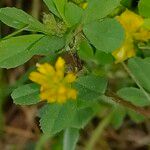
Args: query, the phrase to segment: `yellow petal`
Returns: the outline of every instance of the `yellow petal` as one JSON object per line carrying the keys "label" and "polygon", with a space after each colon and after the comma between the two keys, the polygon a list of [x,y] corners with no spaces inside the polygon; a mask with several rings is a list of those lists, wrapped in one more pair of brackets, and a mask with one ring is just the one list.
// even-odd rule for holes
{"label": "yellow petal", "polygon": [[64,78],[65,82],[70,83],[74,82],[76,78],[76,76],[72,73],[68,73],[65,78],[65,80]]}
{"label": "yellow petal", "polygon": [[118,50],[112,53],[112,54],[114,57],[116,61],[115,62],[115,63],[119,63],[125,61],[127,59],[135,56],[135,51],[136,50],[132,49],[126,51],[125,47],[123,47]]}
{"label": "yellow petal", "polygon": [[60,80],[62,80],[64,76],[65,67],[65,63],[64,59],[63,59],[60,57],[59,57],[55,65],[56,71],[56,77]]}
{"label": "yellow petal", "polygon": [[130,37],[127,37],[124,43],[121,48],[118,49],[113,52],[112,54],[114,57],[116,61],[115,62],[115,63],[119,63],[125,61],[125,60],[134,56],[135,56],[135,53],[133,41]]}
{"label": "yellow petal", "polygon": [[37,64],[37,70],[41,73],[47,75],[53,75],[55,72],[54,68],[52,67],[54,66],[49,65],[51,64],[45,63],[43,64]]}
{"label": "yellow petal", "polygon": [[134,32],[136,31],[143,25],[144,21],[142,17],[131,11],[127,10],[125,11],[121,14],[121,15],[117,17],[118,20],[123,26],[127,32]]}
{"label": "yellow petal", "polygon": [[134,57],[136,54],[134,49],[129,49],[131,50],[127,51],[127,54],[128,58]]}
{"label": "yellow petal", "polygon": [[68,98],[64,95],[58,95],[57,98],[57,102],[61,104],[65,103],[67,99]]}
{"label": "yellow petal", "polygon": [[40,96],[41,100],[49,100],[47,101],[51,103],[56,101],[56,97],[55,90],[51,88],[49,89],[47,89],[41,88],[41,91]]}
{"label": "yellow petal", "polygon": [[59,57],[55,65],[56,71],[63,70],[65,69],[65,63],[64,59],[63,59],[60,57]]}
{"label": "yellow petal", "polygon": [[150,38],[150,31],[149,31],[145,29],[140,29],[140,31],[136,33],[133,34],[135,35],[133,35],[136,40],[141,41],[148,41]]}
{"label": "yellow petal", "polygon": [[74,99],[74,101],[77,97],[77,91],[74,89],[69,89],[68,92],[68,98]]}
{"label": "yellow petal", "polygon": [[44,83],[46,83],[46,77],[43,75],[37,72],[31,72],[29,76],[29,79],[32,81],[42,85]]}

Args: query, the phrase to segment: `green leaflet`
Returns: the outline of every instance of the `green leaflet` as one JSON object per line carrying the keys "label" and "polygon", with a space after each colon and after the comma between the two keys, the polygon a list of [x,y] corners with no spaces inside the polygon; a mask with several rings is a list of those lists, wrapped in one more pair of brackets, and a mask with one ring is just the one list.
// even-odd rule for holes
{"label": "green leaflet", "polygon": [[19,88],[15,89],[11,95],[12,99],[13,99],[15,104],[24,105],[30,105],[35,104],[39,102],[40,102],[40,98],[39,95],[40,91],[40,87],[36,84],[29,84],[21,86]]}
{"label": "green leaflet", "polygon": [[69,25],[72,26],[77,24],[81,21],[83,13],[83,10],[79,7],[73,3],[69,2],[70,3],[66,3],[65,8],[65,12],[64,10],[65,17]]}
{"label": "green leaflet", "polygon": [[33,55],[40,54],[46,54],[49,52],[58,50],[62,48],[65,44],[65,40],[62,38],[51,36],[53,37],[47,36],[45,36],[41,34],[30,34],[32,35],[27,35],[15,37],[6,40],[2,40],[0,43],[0,67],[3,68],[13,68],[18,66],[21,65],[29,60]]}
{"label": "green leaflet", "polygon": [[85,108],[82,109],[77,107],[76,102],[77,101],[67,101],[66,103],[61,105],[59,104],[48,104],[46,105],[40,110],[39,115],[41,119],[40,120],[40,124],[41,128],[44,133],[48,133],[52,136],[61,131],[67,128],[73,127],[74,128],[79,128],[79,129],[84,127],[94,115],[97,110],[98,109],[92,109],[92,104],[91,107]]}
{"label": "green leaflet", "polygon": [[135,122],[135,123],[139,123],[144,121],[145,117],[143,115],[139,114],[134,111],[130,109],[127,109],[127,114],[130,116],[131,120]]}
{"label": "green leaflet", "polygon": [[128,63],[128,67],[129,67],[132,73],[139,82],[146,90],[150,92],[150,68],[149,70],[150,66],[150,63],[147,61],[143,59],[136,57],[131,59],[130,59]]}
{"label": "green leaflet", "polygon": [[115,127],[113,128],[117,129],[121,126],[123,122],[127,112],[126,108],[123,107],[119,105],[119,107],[117,104],[115,107],[114,105],[113,112],[114,110],[112,117],[111,124]]}
{"label": "green leaflet", "polygon": [[99,51],[97,50],[94,56],[94,61],[98,64],[109,64],[114,62],[114,59],[112,55],[110,54],[112,53],[106,53],[102,51]]}
{"label": "green leaflet", "polygon": [[89,40],[96,48],[96,49],[100,51],[104,51],[105,53],[109,53],[119,48],[122,44],[124,40],[124,30],[122,26],[116,21],[118,20],[112,19],[105,19],[102,21],[95,21],[87,25],[85,25],[83,30],[86,36]]}
{"label": "green leaflet", "polygon": [[53,0],[54,3],[60,15],[64,21],[65,22],[67,22],[64,14],[65,8],[65,6],[67,2],[67,0]]}
{"label": "green leaflet", "polygon": [[88,75],[83,77],[78,78],[76,82],[73,85],[73,87],[77,89],[78,93],[78,98],[77,96],[78,102],[77,100],[78,106],[78,107],[83,108],[91,106],[91,104],[96,103],[99,97],[104,93],[105,93],[106,87],[107,89],[107,80],[98,76],[92,75]]}
{"label": "green leaflet", "polygon": [[[132,103],[133,105],[141,107],[148,106],[150,106],[150,103],[148,99],[147,98],[140,89],[133,87],[128,87],[120,89],[117,93],[120,97],[127,101]],[[138,123],[143,121],[145,117],[144,116],[139,114],[132,110],[121,106],[116,106],[118,107],[114,108],[115,112],[114,110],[113,120],[112,118],[112,123],[116,129],[117,128],[120,127],[121,123],[122,124],[124,117],[128,114],[130,116],[131,120],[137,123]]]}
{"label": "green leaflet", "polygon": [[125,87],[127,88],[123,88],[121,89],[117,92],[119,96],[123,98],[124,100],[128,101],[137,106],[142,106],[140,107],[146,106],[150,106],[150,102],[140,89],[132,87]]}
{"label": "green leaflet", "polygon": [[60,105],[60,104],[53,103],[55,104],[48,104],[43,107],[42,108],[39,113],[40,118],[40,123],[41,129],[42,129],[44,133],[48,133],[52,136],[57,133],[66,128],[68,128],[71,123],[76,110],[76,106],[74,102],[70,101],[69,101],[64,104]]}
{"label": "green leaflet", "polygon": [[57,16],[60,17],[60,16],[59,12],[58,12],[54,2],[52,1],[54,0],[43,0],[51,12]]}
{"label": "green leaflet", "polygon": [[37,55],[46,55],[52,52],[54,52],[58,50],[59,50],[65,46],[65,39],[64,37],[50,36],[45,36],[39,40],[36,44],[34,44],[30,50],[32,54]]}
{"label": "green leaflet", "polygon": [[45,26],[33,17],[29,15],[23,11],[19,9],[15,8],[5,7],[7,8],[1,8],[0,11],[0,20],[9,26],[14,27],[12,28],[20,29],[26,27],[25,30],[33,31],[36,32],[41,32],[45,33],[46,31]]}
{"label": "green leaflet", "polygon": [[94,55],[93,49],[92,48],[88,42],[88,41],[85,40],[80,43],[78,51],[77,50],[79,57],[83,60],[88,61],[92,59],[93,59]]}
{"label": "green leaflet", "polygon": [[90,23],[94,22],[93,21],[101,19],[105,17],[112,12],[115,8],[119,6],[121,0],[88,0],[88,7],[85,11],[84,18],[84,22],[85,24]]}

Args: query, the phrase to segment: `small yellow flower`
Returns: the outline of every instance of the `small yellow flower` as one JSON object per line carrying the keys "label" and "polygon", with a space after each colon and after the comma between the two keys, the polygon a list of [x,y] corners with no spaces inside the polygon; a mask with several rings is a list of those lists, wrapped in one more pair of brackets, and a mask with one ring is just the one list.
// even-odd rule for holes
{"label": "small yellow flower", "polygon": [[42,100],[46,100],[50,103],[59,102],[57,103],[62,103],[66,102],[67,99],[76,99],[77,95],[77,91],[75,89],[71,88],[71,83],[75,81],[76,80],[76,76],[72,73],[64,74],[65,70],[65,61],[60,56],[56,62],[55,67],[47,63],[41,64],[37,64],[37,72],[31,72],[30,77],[29,75],[30,80],[41,85],[40,94],[41,101]]}
{"label": "small yellow flower", "polygon": [[117,63],[122,62],[126,60],[128,58],[130,58],[136,55],[135,53],[133,41],[130,37],[130,39],[128,38],[126,38],[121,48],[118,49],[113,52],[112,54],[114,57],[116,61],[114,62]]}
{"label": "small yellow flower", "polygon": [[131,11],[127,10],[121,14],[121,15],[117,17],[117,19],[121,24],[125,30],[126,35],[125,40],[123,44],[120,49],[115,50],[112,54],[116,60],[116,64],[117,63],[121,62],[127,59],[135,56],[136,54],[134,47],[134,40],[141,41],[148,41],[150,38],[150,31],[147,30],[142,27],[144,23],[144,19],[140,16]]}
{"label": "small yellow flower", "polygon": [[138,15],[131,11],[127,10],[125,11],[121,14],[122,15],[116,17],[119,22],[121,23],[124,28],[126,32],[133,33],[135,32],[143,25],[144,21],[142,17]]}

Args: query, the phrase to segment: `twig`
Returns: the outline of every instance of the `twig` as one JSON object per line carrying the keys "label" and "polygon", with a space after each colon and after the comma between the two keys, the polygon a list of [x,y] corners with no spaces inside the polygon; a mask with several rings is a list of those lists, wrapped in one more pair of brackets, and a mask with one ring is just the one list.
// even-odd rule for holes
{"label": "twig", "polygon": [[149,109],[147,110],[141,107],[136,106],[131,103],[127,101],[126,101],[114,93],[109,91],[109,92],[106,93],[106,96],[111,97],[111,100],[123,106],[133,110],[138,113],[143,115],[144,116],[148,118],[150,118],[150,110]]}

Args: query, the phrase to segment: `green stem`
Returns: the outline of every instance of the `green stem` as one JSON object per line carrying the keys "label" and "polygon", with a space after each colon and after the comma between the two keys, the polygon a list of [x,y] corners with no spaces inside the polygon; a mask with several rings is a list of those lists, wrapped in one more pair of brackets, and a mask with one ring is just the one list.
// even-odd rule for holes
{"label": "green stem", "polygon": [[136,78],[132,73],[128,67],[123,61],[122,64],[124,68],[133,80],[141,90],[145,96],[146,96],[149,101],[150,101],[150,96],[149,95],[142,86]]}
{"label": "green stem", "polygon": [[112,113],[110,114],[103,119],[98,126],[93,132],[92,136],[91,136],[89,141],[85,149],[86,150],[93,150],[94,148],[94,146],[102,134],[104,130],[106,127],[106,125],[107,127],[110,122],[112,117],[112,114],[114,113]]}

